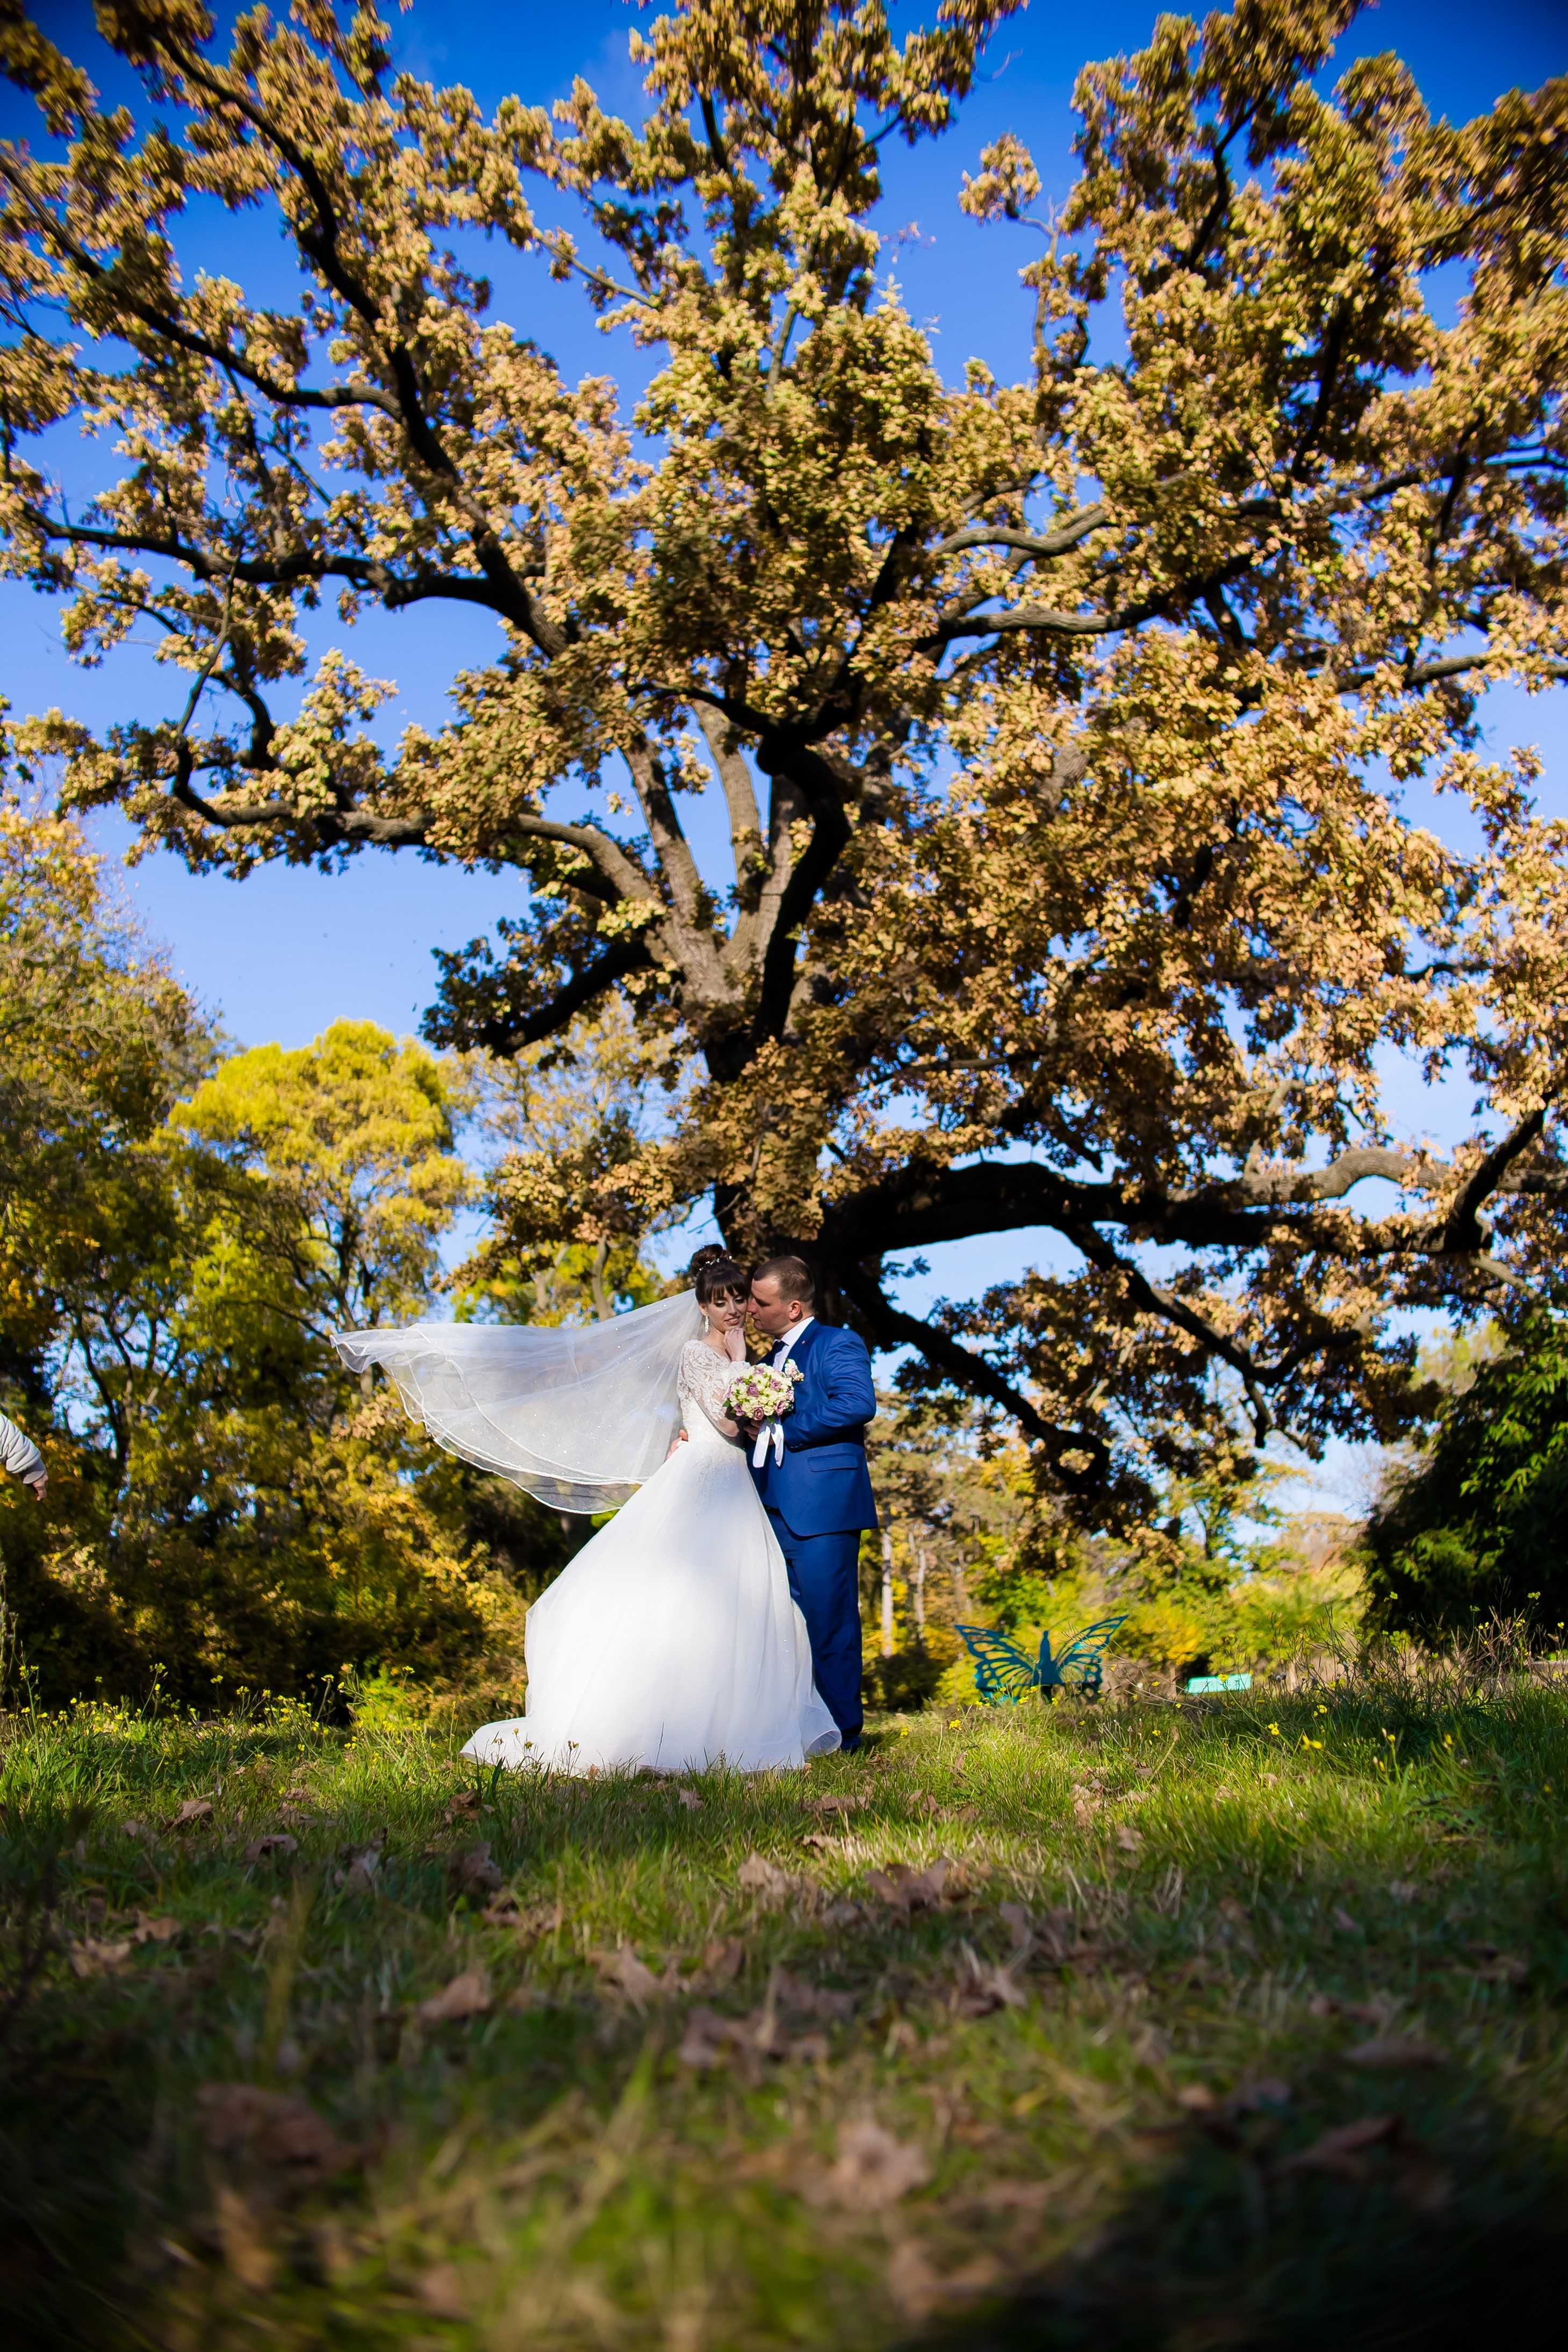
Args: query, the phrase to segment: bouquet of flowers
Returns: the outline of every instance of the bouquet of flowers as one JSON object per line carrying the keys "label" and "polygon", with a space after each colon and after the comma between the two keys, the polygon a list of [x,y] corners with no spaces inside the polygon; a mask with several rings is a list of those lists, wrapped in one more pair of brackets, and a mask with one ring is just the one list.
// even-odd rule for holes
{"label": "bouquet of flowers", "polygon": [[761,1424],[752,1457],[760,1468],[771,1444],[776,1460],[782,1461],[784,1450],[782,1417],[793,1408],[795,1389],[804,1376],[795,1363],[787,1361],[781,1366],[758,1363],[742,1369],[729,1386],[726,1401],[729,1412],[738,1419]]}

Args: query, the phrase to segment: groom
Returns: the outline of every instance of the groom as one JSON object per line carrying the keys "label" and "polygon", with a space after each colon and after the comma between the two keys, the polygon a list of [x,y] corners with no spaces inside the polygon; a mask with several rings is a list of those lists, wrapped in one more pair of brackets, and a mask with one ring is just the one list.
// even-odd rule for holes
{"label": "groom", "polygon": [[858,1335],[816,1319],[814,1276],[800,1258],[784,1255],[760,1265],[752,1275],[750,1303],[753,1321],[774,1342],[769,1360],[776,1367],[791,1361],[802,1373],[792,1411],[783,1419],[784,1454],[779,1462],[771,1447],[752,1475],[787,1562],[790,1587],[808,1630],[816,1688],[839,1727],[845,1750],[859,1747],[863,1718],[860,1692],[862,1657],[858,1565],[860,1531],[878,1525],[864,1444],[865,1426],[877,1413],[868,1352]]}

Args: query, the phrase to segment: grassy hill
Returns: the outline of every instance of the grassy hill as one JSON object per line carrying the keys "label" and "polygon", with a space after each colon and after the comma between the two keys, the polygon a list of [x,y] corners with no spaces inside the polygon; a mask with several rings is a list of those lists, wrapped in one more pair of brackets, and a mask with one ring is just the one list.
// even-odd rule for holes
{"label": "grassy hill", "polygon": [[1516,2346],[1558,2340],[1568,2081],[1562,2021],[1568,1993],[1568,1706],[1524,1684],[1486,1699],[1392,1681],[1272,1701],[950,1714],[880,1725],[870,1751],[785,1778],[478,1779],[447,1738],[400,1729],[323,1732],[298,1716],[183,1724],[97,1709],[4,1721],[0,2294],[20,2344],[226,2352],[229,2347],[1156,2347],[1457,2345],[1500,2324]]}

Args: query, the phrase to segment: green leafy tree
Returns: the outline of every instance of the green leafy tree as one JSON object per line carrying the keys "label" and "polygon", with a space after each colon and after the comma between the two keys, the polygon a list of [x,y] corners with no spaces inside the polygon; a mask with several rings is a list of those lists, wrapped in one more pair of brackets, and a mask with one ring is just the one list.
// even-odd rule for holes
{"label": "green leafy tree", "polygon": [[400,1042],[370,1023],[338,1022],[308,1047],[290,1051],[270,1045],[234,1055],[180,1108],[176,1127],[222,1157],[226,1165],[262,1179],[255,1196],[261,1213],[247,1251],[271,1257],[287,1289],[289,1316],[306,1315],[311,1334],[410,1317],[427,1303],[438,1272],[437,1245],[472,1189],[469,1171],[456,1151],[455,1122],[464,1101],[461,1074],[409,1040]]}
{"label": "green leafy tree", "polygon": [[437,1247],[471,1183],[453,1131],[466,1097],[451,1067],[364,1024],[341,1024],[302,1052],[261,1048],[210,1071],[217,1048],[189,1000],[104,902],[100,870],[72,824],[41,817],[13,800],[0,808],[0,1014],[7,1037],[9,1189],[1,1241],[0,1355],[13,1401],[45,1443],[52,1478],[41,1512],[0,1492],[0,1533],[10,1612],[42,1693],[55,1698],[95,1685],[144,1690],[161,1667],[165,1690],[192,1700],[234,1685],[321,1692],[345,1667],[395,1661],[427,1684],[488,1671],[511,1686],[521,1675],[521,1587],[555,1566],[570,1547],[552,1515],[489,1495],[487,1482],[430,1448],[390,1397],[368,1397],[345,1375],[323,1336],[335,1323],[419,1311],[437,1271]]}
{"label": "green leafy tree", "polygon": [[1568,1319],[1544,1307],[1534,1307],[1502,1318],[1503,1352],[1476,1361],[1439,1409],[1429,1443],[1391,1481],[1390,1491],[1371,1517],[1364,1541],[1372,1614],[1384,1626],[1435,1638],[1463,1632],[1498,1617],[1522,1620],[1555,1638],[1568,1626]]}
{"label": "green leafy tree", "polygon": [[191,1001],[105,895],[101,866],[73,821],[57,818],[4,777],[11,744],[0,726],[0,1376],[30,1417],[49,1412],[47,1353],[61,1311],[61,1289],[74,1292],[93,1265],[101,1230],[118,1214],[108,1196],[118,1186],[142,1187],[138,1154],[158,1142],[174,1099],[212,1064],[215,1045]]}

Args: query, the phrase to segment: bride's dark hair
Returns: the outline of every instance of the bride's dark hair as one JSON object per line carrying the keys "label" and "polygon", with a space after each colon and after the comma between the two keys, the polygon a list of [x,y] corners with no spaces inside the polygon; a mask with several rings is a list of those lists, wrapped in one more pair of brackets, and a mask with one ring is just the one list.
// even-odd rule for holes
{"label": "bride's dark hair", "polygon": [[743,1301],[750,1298],[751,1272],[720,1245],[709,1244],[696,1252],[688,1269],[689,1277],[693,1281],[698,1303],[706,1306],[721,1297],[734,1297]]}

